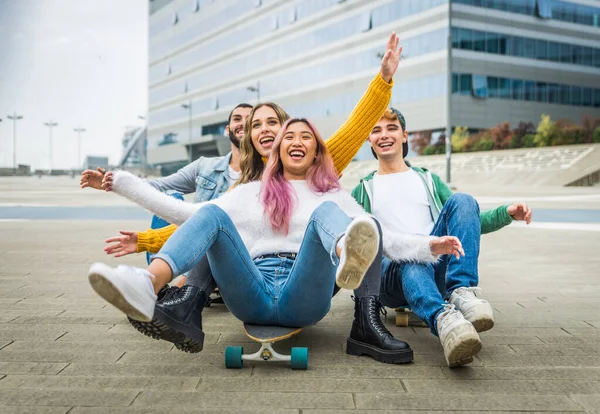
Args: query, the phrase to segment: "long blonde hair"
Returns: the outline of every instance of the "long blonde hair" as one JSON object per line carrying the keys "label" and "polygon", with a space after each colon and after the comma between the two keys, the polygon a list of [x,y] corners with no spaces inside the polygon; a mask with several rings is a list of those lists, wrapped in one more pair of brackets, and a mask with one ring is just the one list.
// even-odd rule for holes
{"label": "long blonde hair", "polygon": [[240,150],[240,177],[236,183],[238,185],[259,180],[264,170],[265,164],[261,155],[255,148],[251,138],[252,128],[252,124],[255,113],[260,107],[267,106],[274,110],[282,126],[290,117],[288,113],[282,108],[276,104],[271,102],[265,102],[257,105],[253,108],[246,121],[244,131],[244,136],[241,141]]}

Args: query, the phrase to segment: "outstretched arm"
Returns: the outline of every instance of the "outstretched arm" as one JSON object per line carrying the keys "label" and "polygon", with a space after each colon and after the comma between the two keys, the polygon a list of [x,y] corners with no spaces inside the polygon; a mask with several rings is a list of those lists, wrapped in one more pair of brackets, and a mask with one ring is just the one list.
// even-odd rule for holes
{"label": "outstretched arm", "polygon": [[399,39],[393,32],[388,41],[385,55],[382,60],[380,71],[371,82],[366,92],[356,106],[347,120],[326,142],[327,147],[333,159],[338,175],[345,169],[356,155],[366,140],[369,134],[389,105],[393,83],[392,78],[398,67],[402,46],[399,46]]}
{"label": "outstretched arm", "polygon": [[206,203],[193,204],[178,200],[155,189],[142,180],[125,171],[118,171],[114,173],[111,187],[114,192],[127,198],[169,222],[175,224],[180,225],[184,222]]}
{"label": "outstretched arm", "polygon": [[103,249],[108,254],[114,254],[115,257],[121,257],[133,253],[148,252],[154,254],[158,252],[178,227],[174,225],[170,225],[159,229],[149,229],[142,232],[126,231],[120,230],[120,236],[109,238],[104,242],[111,243]]}

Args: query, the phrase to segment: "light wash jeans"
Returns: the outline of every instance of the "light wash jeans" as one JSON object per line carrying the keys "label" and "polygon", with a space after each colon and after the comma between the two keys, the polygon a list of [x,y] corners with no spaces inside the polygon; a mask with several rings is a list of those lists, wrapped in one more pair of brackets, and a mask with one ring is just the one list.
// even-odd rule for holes
{"label": "light wash jeans", "polygon": [[454,290],[460,287],[470,287],[478,285],[478,261],[481,231],[479,206],[474,198],[466,194],[458,193],[453,195],[447,200],[430,235],[439,236],[449,235],[459,237],[466,255],[458,260],[453,256],[445,255],[436,264],[400,263],[395,263],[384,257],[382,269],[381,292],[382,303],[388,307],[409,306],[418,317],[427,322],[433,334],[437,335],[436,319],[438,315],[443,309],[445,302]]}
{"label": "light wash jeans", "polygon": [[[221,209],[214,205],[204,206],[175,232],[156,256],[169,264],[175,276],[195,267],[206,254],[214,278],[220,290],[225,303],[234,316],[244,322],[261,325],[276,325],[294,327],[303,327],[315,324],[328,313],[334,288],[336,270],[339,260],[335,251],[337,242],[344,233],[351,220],[334,202],[324,202],[312,213],[300,248],[295,260],[284,258],[252,258],[229,216]],[[381,259],[375,261],[369,269],[363,283],[379,288],[381,265]]]}

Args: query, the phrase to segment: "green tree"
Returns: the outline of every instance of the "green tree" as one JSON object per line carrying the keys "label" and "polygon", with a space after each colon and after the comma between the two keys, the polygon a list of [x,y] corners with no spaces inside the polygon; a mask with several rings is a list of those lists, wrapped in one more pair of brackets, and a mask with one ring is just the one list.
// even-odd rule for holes
{"label": "green tree", "polygon": [[469,133],[467,127],[457,126],[454,131],[451,137],[451,141],[452,147],[453,152],[465,152],[465,147],[469,138]]}
{"label": "green tree", "polygon": [[599,126],[595,128],[593,135],[593,142],[596,143],[600,143],[600,126]]}
{"label": "green tree", "polygon": [[534,141],[535,145],[539,147],[550,146],[553,142],[556,137],[556,129],[554,123],[551,119],[549,115],[543,114],[541,116],[540,122],[538,125]]}

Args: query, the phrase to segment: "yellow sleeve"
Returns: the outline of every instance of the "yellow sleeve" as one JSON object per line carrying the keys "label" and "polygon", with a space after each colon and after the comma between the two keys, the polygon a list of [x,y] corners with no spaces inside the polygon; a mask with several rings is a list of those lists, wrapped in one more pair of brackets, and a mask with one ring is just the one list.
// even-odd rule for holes
{"label": "yellow sleeve", "polygon": [[138,232],[137,253],[146,251],[153,254],[157,253],[162,247],[171,235],[175,232],[178,227],[175,225],[171,225],[158,229],[149,229],[143,232]]}
{"label": "yellow sleeve", "polygon": [[371,82],[366,92],[360,100],[346,121],[326,142],[327,147],[333,159],[337,171],[340,176],[343,171],[350,163],[364,143],[372,129],[383,115],[389,104],[391,97],[393,84],[393,80],[388,84],[379,73]]}

